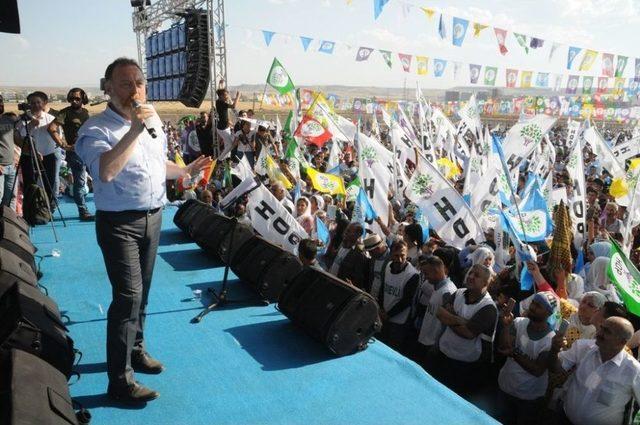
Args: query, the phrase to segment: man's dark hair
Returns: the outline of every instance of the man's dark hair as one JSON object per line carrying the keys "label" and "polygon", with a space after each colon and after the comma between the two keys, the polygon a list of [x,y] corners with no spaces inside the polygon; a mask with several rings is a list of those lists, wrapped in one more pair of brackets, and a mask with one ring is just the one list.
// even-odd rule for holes
{"label": "man's dark hair", "polygon": [[216,91],[216,95],[219,97],[225,96],[224,95],[227,90],[225,89],[217,89]]}
{"label": "man's dark hair", "polygon": [[433,255],[421,255],[419,258],[419,262],[420,266],[427,265],[425,266],[436,267],[443,267],[445,266],[443,261],[440,257]]}
{"label": "man's dark hair", "polygon": [[116,67],[123,66],[134,66],[138,68],[142,73],[142,70],[138,63],[134,60],[129,58],[123,57],[118,58],[108,65],[105,71],[105,81],[110,81],[112,77],[114,71]]}
{"label": "man's dark hair", "polygon": [[392,244],[391,249],[392,252],[403,247],[408,248],[408,244],[403,240],[397,240]]}
{"label": "man's dark hair", "polygon": [[299,242],[298,249],[299,255],[303,258],[308,260],[312,260],[316,258],[318,247],[318,245],[316,241],[306,238],[308,239],[303,239]]}
{"label": "man's dark hair", "polygon": [[37,97],[41,99],[46,103],[48,103],[48,97],[45,92],[39,91],[34,91],[27,96],[27,101],[30,102],[30,99],[34,97]]}
{"label": "man's dark hair", "polygon": [[74,93],[80,93],[81,101],[82,104],[85,105],[89,103],[89,101],[85,91],[83,89],[76,87],[73,88],[68,91],[67,96],[67,101],[71,103],[71,98]]}
{"label": "man's dark hair", "polygon": [[628,313],[625,307],[621,304],[611,301],[606,301],[602,307],[603,315],[604,319],[611,317],[620,317],[628,319]]}
{"label": "man's dark hair", "polygon": [[416,223],[412,223],[405,227],[404,230],[405,234],[420,247],[423,243],[423,236],[422,227]]}

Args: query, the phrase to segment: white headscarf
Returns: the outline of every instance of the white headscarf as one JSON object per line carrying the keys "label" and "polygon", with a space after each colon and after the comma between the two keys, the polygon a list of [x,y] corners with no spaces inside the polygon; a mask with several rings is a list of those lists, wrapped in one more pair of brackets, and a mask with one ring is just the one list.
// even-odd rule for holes
{"label": "white headscarf", "polygon": [[586,288],[589,291],[596,291],[602,294],[610,301],[620,302],[620,299],[614,287],[608,277],[607,270],[610,260],[608,257],[597,257],[592,263],[587,275]]}
{"label": "white headscarf", "polygon": [[[495,256],[493,251],[491,248],[484,246],[480,246],[472,253],[471,257],[472,265],[479,264],[486,265],[490,268],[492,268],[494,264],[495,260]],[[491,260],[489,264],[485,264],[486,258]]]}

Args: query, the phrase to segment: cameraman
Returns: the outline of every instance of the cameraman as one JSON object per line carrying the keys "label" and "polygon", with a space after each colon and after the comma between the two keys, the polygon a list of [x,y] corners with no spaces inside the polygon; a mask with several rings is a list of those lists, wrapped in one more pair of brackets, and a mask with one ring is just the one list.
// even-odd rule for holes
{"label": "cameraman", "polygon": [[[89,102],[86,93],[80,88],[72,88],[67,95],[67,101],[71,104],[59,112],[56,118],[48,127],[48,132],[56,143],[60,146],[64,146],[66,153],[66,160],[72,173],[73,179],[73,197],[78,209],[80,221],[94,221],[95,217],[90,213],[86,205],[85,196],[85,187],[87,179],[87,173],[85,165],[75,151],[74,147],[79,129],[89,117],[89,113],[87,109],[82,106]],[[58,128],[63,128],[64,140],[63,140]]]}
{"label": "cameraman", "polygon": [[23,172],[23,183],[25,188],[32,184],[37,184],[37,178],[31,155],[31,148],[27,139],[27,129],[34,142],[38,157],[34,160],[41,161],[46,178],[44,186],[50,201],[50,207],[53,212],[57,203],[57,195],[59,187],[59,176],[62,154],[60,149],[66,146],[65,141],[56,142],[48,132],[48,126],[55,120],[54,116],[46,112],[48,97],[44,92],[36,91],[27,96],[27,101],[30,111],[26,111],[17,127],[21,141],[22,155],[20,161],[20,166]]}

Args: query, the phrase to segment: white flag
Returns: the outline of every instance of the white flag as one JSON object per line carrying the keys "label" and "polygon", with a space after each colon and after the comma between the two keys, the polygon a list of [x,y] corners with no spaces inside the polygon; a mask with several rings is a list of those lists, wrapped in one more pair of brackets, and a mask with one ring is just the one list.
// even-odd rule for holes
{"label": "white flag", "polygon": [[569,207],[572,224],[575,232],[574,243],[575,248],[579,250],[585,240],[586,230],[586,208],[585,191],[586,191],[582,148],[582,144],[578,138],[571,152],[566,163],[567,170],[572,181],[573,193]]}
{"label": "white flag", "polygon": [[621,164],[625,163],[625,161],[640,154],[640,137],[638,137],[619,144],[613,147],[612,151],[617,161]]}
{"label": "white flag", "polygon": [[511,169],[518,166],[523,159],[528,157],[538,144],[542,141],[544,136],[555,123],[556,118],[542,114],[529,118],[523,119],[517,123],[508,131],[502,146],[505,160]]}
{"label": "white flag", "polygon": [[421,155],[415,171],[404,194],[411,200],[418,205],[427,216],[430,225],[445,242],[459,249],[463,249],[472,238],[477,244],[485,240],[481,226],[465,201],[444,176],[430,163]]}
{"label": "white flag", "polygon": [[[601,165],[612,175],[613,179],[626,179],[626,173],[622,165],[617,160],[612,151],[595,128],[592,126],[584,131],[584,140],[588,143],[600,162]],[[616,199],[616,203],[622,206],[628,206],[630,200],[628,195]]]}
{"label": "white flag", "polygon": [[476,138],[480,137],[482,127],[478,110],[475,94],[473,94],[468,101],[463,107],[458,110],[458,114],[460,118],[471,132],[473,133]]}
{"label": "white flag", "polygon": [[272,243],[281,247],[285,250],[295,254],[300,240],[308,237],[307,233],[291,214],[287,211],[282,203],[264,186],[260,186],[248,194],[249,201],[247,207],[250,217],[252,226],[263,238]]}
{"label": "white flag", "polygon": [[[393,154],[373,138],[368,137],[362,133],[358,133],[359,174],[361,185],[365,192],[374,210],[385,224],[388,223],[389,214],[388,211],[389,206],[388,195],[391,180],[393,176]],[[382,234],[381,230],[375,222],[372,228],[376,233]]]}

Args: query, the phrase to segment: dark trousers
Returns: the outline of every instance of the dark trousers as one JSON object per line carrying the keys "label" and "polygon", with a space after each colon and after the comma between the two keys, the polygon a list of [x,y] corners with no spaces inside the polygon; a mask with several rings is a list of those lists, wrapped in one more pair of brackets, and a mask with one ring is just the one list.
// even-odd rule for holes
{"label": "dark trousers", "polygon": [[131,361],[132,350],[144,351],[144,336],[143,331],[149,292],[159,241],[163,210],[159,209],[149,213],[136,211],[114,212],[98,211],[96,215],[96,230],[98,243],[102,251],[107,271],[112,288],[112,302],[107,313],[107,367],[110,384],[117,386],[132,385],[135,381]]}
{"label": "dark trousers", "polygon": [[46,176],[44,183],[44,186],[49,198],[50,204],[52,210],[57,204],[57,195],[59,191],[59,187],[60,183],[59,176],[61,161],[56,152],[48,155],[43,156],[43,172]]}
{"label": "dark trousers", "polygon": [[88,213],[88,211],[85,200],[85,188],[87,177],[86,167],[85,165],[75,151],[66,151],[66,160],[71,170],[73,178],[73,197],[80,213]]}
{"label": "dark trousers", "polygon": [[545,411],[544,396],[533,400],[525,400],[517,398],[499,389],[498,396],[501,413],[500,421],[506,425],[536,425],[541,423],[542,413]]}

